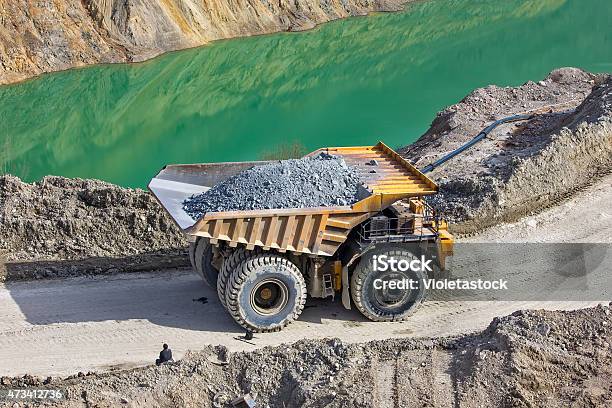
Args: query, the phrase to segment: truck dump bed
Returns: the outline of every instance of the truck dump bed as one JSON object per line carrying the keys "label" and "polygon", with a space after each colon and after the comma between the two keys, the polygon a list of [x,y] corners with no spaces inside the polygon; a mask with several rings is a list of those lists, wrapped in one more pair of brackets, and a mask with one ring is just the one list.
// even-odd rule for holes
{"label": "truck dump bed", "polygon": [[195,221],[183,210],[182,202],[191,196],[205,191],[214,185],[253,166],[270,162],[248,162],[166,166],[149,184],[149,189],[181,229],[188,235],[207,237],[214,245],[224,240],[232,247],[242,244],[251,249],[257,246],[282,252],[289,251],[330,257],[347,238],[351,229],[400,199],[435,194],[438,186],[381,141],[376,146],[324,148],[308,154],[313,156],[323,152],[343,157],[347,164],[355,168],[362,178],[364,186],[368,191],[365,198],[350,206],[210,212]]}

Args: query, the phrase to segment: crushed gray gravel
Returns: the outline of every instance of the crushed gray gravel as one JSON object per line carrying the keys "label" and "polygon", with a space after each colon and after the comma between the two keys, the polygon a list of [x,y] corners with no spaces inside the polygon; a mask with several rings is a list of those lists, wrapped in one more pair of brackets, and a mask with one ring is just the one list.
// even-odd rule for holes
{"label": "crushed gray gravel", "polygon": [[342,206],[350,205],[360,200],[361,180],[354,170],[340,157],[322,153],[316,156],[281,161],[253,167],[214,186],[204,193],[190,197],[182,204],[185,210],[193,219],[198,219],[207,212],[315,207]]}

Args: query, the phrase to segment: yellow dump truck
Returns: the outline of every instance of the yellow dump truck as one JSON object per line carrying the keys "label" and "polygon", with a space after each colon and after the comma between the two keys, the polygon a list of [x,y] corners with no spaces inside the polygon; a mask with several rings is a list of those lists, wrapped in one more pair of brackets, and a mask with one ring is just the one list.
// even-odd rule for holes
{"label": "yellow dump truck", "polygon": [[[306,156],[314,156],[323,152],[341,157],[360,174],[363,184],[363,199],[349,206],[209,212],[195,221],[183,210],[183,202],[192,195],[204,192],[216,184],[249,168],[270,161],[176,165],[167,165],[150,181],[149,189],[177,224],[190,239],[190,259],[194,269],[208,285],[216,289],[221,302],[236,321],[248,330],[258,332],[279,330],[300,316],[308,296],[321,298],[341,296],[343,305],[349,309],[353,305],[370,320],[401,320],[410,315],[421,302],[423,295],[407,296],[401,292],[372,288],[372,271],[358,264],[365,254],[374,249],[390,245],[408,250],[411,258],[426,254],[434,259],[439,269],[444,270],[446,257],[452,254],[453,241],[444,222],[438,218],[423,197],[438,193],[437,185],[382,142],[373,146],[321,148]],[[374,171],[371,163],[377,163]]]}

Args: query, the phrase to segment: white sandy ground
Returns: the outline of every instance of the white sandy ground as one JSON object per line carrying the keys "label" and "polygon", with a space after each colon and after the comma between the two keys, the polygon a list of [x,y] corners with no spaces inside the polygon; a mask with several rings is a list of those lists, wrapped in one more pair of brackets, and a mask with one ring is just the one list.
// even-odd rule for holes
{"label": "white sandy ground", "polygon": [[[312,300],[299,320],[278,333],[257,334],[252,345],[234,338],[243,333],[219,304],[214,291],[206,287],[194,273],[168,271],[163,272],[118,275],[108,278],[87,278],[11,283],[0,286],[0,375],[67,375],[82,371],[99,371],[150,364],[155,358],[163,342],[169,343],[176,358],[181,358],[188,349],[196,350],[207,344],[223,344],[233,351],[246,350],[309,338],[338,337],[347,342],[359,342],[396,337],[419,337],[442,336],[472,332],[486,327],[495,316],[505,315],[524,308],[573,309],[594,305],[598,302],[433,302],[426,302],[408,322],[380,323],[367,321],[356,310],[346,311],[339,302]],[[505,242],[612,242],[612,176],[608,176],[583,193],[550,210],[484,233],[466,241]],[[207,305],[192,300],[203,296],[209,299]],[[610,264],[609,252],[605,261]]]}

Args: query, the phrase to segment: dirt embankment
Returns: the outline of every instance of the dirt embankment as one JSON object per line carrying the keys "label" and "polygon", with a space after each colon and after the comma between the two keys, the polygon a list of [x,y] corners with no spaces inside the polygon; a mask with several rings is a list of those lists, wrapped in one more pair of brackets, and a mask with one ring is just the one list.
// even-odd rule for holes
{"label": "dirt embankment", "polygon": [[497,318],[481,333],[461,337],[417,340],[405,339],[347,345],[333,339],[319,341],[305,340],[295,344],[233,354],[220,347],[206,349],[189,355],[181,361],[160,367],[155,366],[103,374],[81,374],[65,379],[24,377],[0,379],[0,388],[31,386],[65,389],[67,399],[56,405],[66,407],[97,406],[101,407],[126,405],[138,407],[184,406],[229,406],[229,400],[248,392],[263,406],[278,407],[347,407],[442,406],[585,407],[606,406],[612,402],[612,315],[608,305],[575,311],[518,311],[509,316]]}
{"label": "dirt embankment", "polygon": [[214,40],[283,31],[296,31],[309,29],[318,24],[344,17],[362,15],[375,11],[396,11],[409,0],[316,1],[312,0],[280,1],[236,0],[204,2],[185,0],[117,1],[95,0],[45,0],[33,2],[22,0],[8,0],[0,3],[0,84],[14,82],[46,72],[99,63],[142,61],[168,51],[198,46]]}
{"label": "dirt embankment", "polygon": [[185,249],[187,244],[183,235],[148,192],[122,188],[102,181],[64,178],[49,176],[37,183],[27,184],[12,176],[0,176],[0,280],[10,280],[92,274],[98,274],[155,269],[188,265]]}
{"label": "dirt embankment", "polygon": [[421,168],[431,163],[468,141],[494,120],[515,114],[534,111],[538,114],[528,121],[502,125],[476,146],[447,162],[429,174],[440,186],[441,193],[434,198],[434,203],[452,223],[453,232],[468,233],[534,213],[607,173],[612,169],[612,77],[608,74],[595,75],[575,68],[562,68],[554,71],[539,83],[529,82],[516,88],[491,86],[474,91],[459,103],[449,107],[438,114],[429,130],[415,143],[400,150],[401,154]]}

